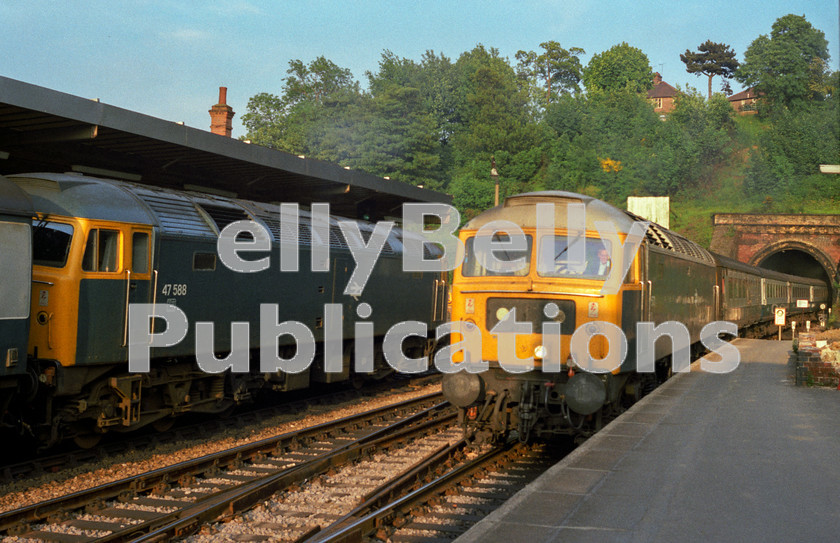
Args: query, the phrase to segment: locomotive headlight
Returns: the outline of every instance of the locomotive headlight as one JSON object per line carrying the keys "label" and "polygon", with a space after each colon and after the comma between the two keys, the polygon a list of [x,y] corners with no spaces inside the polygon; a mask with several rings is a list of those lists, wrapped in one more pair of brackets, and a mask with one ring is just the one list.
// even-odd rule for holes
{"label": "locomotive headlight", "polygon": [[498,309],[497,310],[495,314],[495,315],[498,321],[501,321],[505,319],[508,315],[510,311],[506,308],[502,307]]}
{"label": "locomotive headlight", "polygon": [[557,322],[562,323],[565,321],[566,317],[565,313],[561,310],[557,304],[553,302],[549,302],[544,306],[543,311],[544,315],[549,318],[553,319]]}
{"label": "locomotive headlight", "polygon": [[546,350],[545,346],[542,345],[538,345],[534,350],[534,357],[538,359],[544,359],[546,354]]}
{"label": "locomotive headlight", "polygon": [[823,303],[819,305],[821,310],[825,310],[826,306],[827,305]]}

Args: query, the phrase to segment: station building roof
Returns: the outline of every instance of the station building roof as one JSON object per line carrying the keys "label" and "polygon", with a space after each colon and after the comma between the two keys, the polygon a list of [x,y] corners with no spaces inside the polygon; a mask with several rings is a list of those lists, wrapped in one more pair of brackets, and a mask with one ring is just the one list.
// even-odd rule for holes
{"label": "station building roof", "polygon": [[329,203],[333,214],[351,217],[369,214],[372,220],[386,216],[401,216],[401,204],[412,202],[452,202],[448,195],[321,161],[297,156],[98,102],[0,76],[0,174],[35,172],[76,172],[178,189],[203,190],[227,196],[267,202],[294,202],[304,205],[319,202]]}

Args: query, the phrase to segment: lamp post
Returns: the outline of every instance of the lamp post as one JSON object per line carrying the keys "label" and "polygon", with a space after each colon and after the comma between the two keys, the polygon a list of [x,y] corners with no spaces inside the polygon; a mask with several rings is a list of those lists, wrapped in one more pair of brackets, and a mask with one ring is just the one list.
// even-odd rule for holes
{"label": "lamp post", "polygon": [[499,206],[499,177],[496,168],[495,160],[493,156],[491,156],[491,168],[490,177],[494,180],[495,188],[495,193],[494,206]]}

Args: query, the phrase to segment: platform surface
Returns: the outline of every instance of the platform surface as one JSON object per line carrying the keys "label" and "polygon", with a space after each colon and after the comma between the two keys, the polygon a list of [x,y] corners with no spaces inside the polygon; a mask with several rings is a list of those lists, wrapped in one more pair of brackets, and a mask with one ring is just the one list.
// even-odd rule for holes
{"label": "platform surface", "polygon": [[733,373],[719,375],[701,372],[695,361],[691,372],[677,375],[619,417],[462,536],[457,542],[663,542],[840,541],[840,390],[794,387],[789,341],[737,339],[733,342],[741,353],[741,363]]}

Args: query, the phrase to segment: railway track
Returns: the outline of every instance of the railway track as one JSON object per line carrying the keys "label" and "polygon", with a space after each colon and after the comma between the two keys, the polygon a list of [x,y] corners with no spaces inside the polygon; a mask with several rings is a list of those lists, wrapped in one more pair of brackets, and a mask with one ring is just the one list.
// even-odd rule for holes
{"label": "railway track", "polygon": [[451,425],[455,416],[437,393],[228,450],[6,513],[0,515],[0,534],[26,540],[43,540],[72,542],[153,540],[162,541],[191,533],[205,522],[239,513],[277,493],[336,467],[359,459],[375,450],[387,449]]}
{"label": "railway track", "polygon": [[330,408],[343,402],[375,397],[384,392],[391,392],[410,387],[421,387],[437,381],[440,376],[432,375],[386,382],[369,383],[362,391],[351,388],[331,388],[314,396],[306,396],[273,405],[244,409],[231,416],[214,418],[204,417],[197,421],[178,421],[175,427],[161,431],[141,431],[129,434],[106,435],[104,440],[94,448],[87,449],[79,448],[71,442],[49,451],[7,450],[2,453],[8,457],[0,460],[0,486],[45,474],[56,474],[67,469],[74,468],[129,452],[149,450],[163,444],[202,440],[210,440],[226,431],[258,424],[275,417],[296,413],[310,412],[314,408]]}
{"label": "railway track", "polygon": [[[330,527],[303,540],[307,543],[317,543],[353,541],[386,541],[394,543],[425,543],[452,540],[499,506],[542,473],[571,449],[556,450],[543,444],[527,446],[514,441],[492,448],[488,448],[468,459],[464,459],[446,472],[428,476],[421,484],[419,477],[411,489],[397,487],[380,491]],[[459,457],[455,451],[462,445],[458,442],[438,454],[443,457]],[[431,474],[437,470],[418,465],[418,470]]]}

